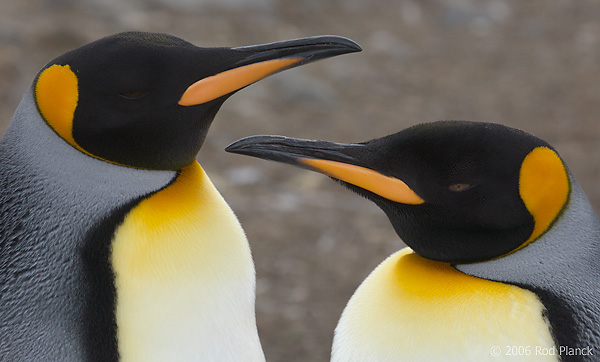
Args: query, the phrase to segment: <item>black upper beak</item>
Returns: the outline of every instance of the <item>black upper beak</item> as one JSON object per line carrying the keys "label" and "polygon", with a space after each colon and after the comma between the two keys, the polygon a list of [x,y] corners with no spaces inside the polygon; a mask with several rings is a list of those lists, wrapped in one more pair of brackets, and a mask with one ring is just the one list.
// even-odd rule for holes
{"label": "black upper beak", "polygon": [[225,149],[227,152],[241,154],[268,160],[291,164],[300,167],[312,170],[315,170],[299,160],[306,159],[323,159],[351,164],[360,165],[363,163],[351,154],[359,153],[354,150],[365,146],[362,144],[347,144],[316,140],[310,140],[300,139],[282,136],[260,135],[246,137],[234,142]]}
{"label": "black upper beak", "polygon": [[229,67],[217,74],[201,79],[190,85],[182,95],[178,103],[182,106],[193,106],[206,103],[216,99],[230,94],[270,75],[295,67],[319,60],[343,54],[361,51],[360,46],[347,38],[336,36],[317,36],[312,37],[266,44],[241,47],[228,49],[229,55],[235,59]]}
{"label": "black upper beak", "polygon": [[236,63],[234,67],[238,67],[250,64],[269,60],[285,58],[302,58],[303,60],[293,66],[297,66],[339,55],[356,52],[360,52],[363,49],[355,42],[345,37],[330,35],[325,36],[318,36],[296,39],[265,44],[237,47],[232,49],[242,52],[247,52],[249,55]]}

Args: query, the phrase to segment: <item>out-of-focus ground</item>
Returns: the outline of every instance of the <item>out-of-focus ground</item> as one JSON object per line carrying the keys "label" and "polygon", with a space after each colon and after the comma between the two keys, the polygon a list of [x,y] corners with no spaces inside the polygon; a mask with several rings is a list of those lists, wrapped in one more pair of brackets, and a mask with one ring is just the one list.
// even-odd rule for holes
{"label": "out-of-focus ground", "polygon": [[257,315],[260,335],[268,361],[328,361],[333,330],[345,304],[357,286],[380,261],[402,246],[382,212],[370,203],[350,193],[320,174],[224,152],[224,148],[236,139],[253,134],[277,134],[354,143],[392,133],[419,122],[452,119],[492,121],[523,129],[547,140],[558,149],[598,210],[600,203],[600,87],[600,2],[592,0],[573,1],[433,0],[426,1],[294,0],[150,0],[146,1],[90,0],[0,1],[0,133],[4,131],[20,99],[39,69],[49,60],[68,50],[108,34],[129,30],[168,32],[202,46],[239,46],[321,34],[347,35],[362,45],[364,52],[327,60],[279,74],[241,91],[225,103],[198,158],[241,220],[251,244],[257,268]]}

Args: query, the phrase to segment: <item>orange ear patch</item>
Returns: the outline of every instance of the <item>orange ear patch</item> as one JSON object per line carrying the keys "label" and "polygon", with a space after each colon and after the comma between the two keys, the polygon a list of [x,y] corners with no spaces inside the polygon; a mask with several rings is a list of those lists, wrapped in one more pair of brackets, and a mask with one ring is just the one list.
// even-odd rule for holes
{"label": "orange ear patch", "polygon": [[73,122],[75,110],[78,102],[78,78],[68,65],[63,66],[55,64],[44,70],[40,75],[35,86],[35,97],[38,108],[45,121],[53,128],[55,132],[69,143],[79,149],[81,149],[76,143],[73,137]]}
{"label": "orange ear patch", "polygon": [[526,207],[534,219],[535,225],[532,233],[528,239],[520,248],[526,245],[544,233],[550,226],[562,210],[568,199],[570,191],[569,178],[567,171],[562,161],[554,151],[546,147],[537,147],[526,156],[521,166],[519,184],[520,195]]}

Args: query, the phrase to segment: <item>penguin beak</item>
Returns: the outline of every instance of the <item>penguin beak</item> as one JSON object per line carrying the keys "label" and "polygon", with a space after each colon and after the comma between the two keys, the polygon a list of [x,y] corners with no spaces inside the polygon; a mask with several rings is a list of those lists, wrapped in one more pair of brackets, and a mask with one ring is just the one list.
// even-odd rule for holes
{"label": "penguin beak", "polygon": [[424,200],[403,181],[397,178],[386,175],[369,167],[366,158],[369,153],[365,144],[348,144],[291,138],[280,136],[253,136],[244,138],[233,143],[226,148],[226,152],[241,154],[289,164],[321,173],[333,178],[364,189],[387,199],[398,203],[415,205],[424,203]]}
{"label": "penguin beak", "polygon": [[284,70],[327,58],[348,53],[357,52],[362,50],[358,44],[347,38],[336,36],[318,36],[266,44],[232,48],[236,52],[242,54],[243,58],[237,62],[229,69],[209,77],[204,78],[190,85],[177,103],[182,106],[193,106],[206,103],[236,91],[268,76]]}

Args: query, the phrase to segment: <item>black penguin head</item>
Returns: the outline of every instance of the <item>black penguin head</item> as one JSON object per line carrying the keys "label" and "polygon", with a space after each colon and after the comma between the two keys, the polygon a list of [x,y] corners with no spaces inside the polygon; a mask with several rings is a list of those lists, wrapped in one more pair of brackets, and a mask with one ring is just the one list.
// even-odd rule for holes
{"label": "black penguin head", "polygon": [[343,144],[320,141],[311,141],[275,136],[254,136],[240,140],[228,147],[227,151],[288,163],[326,174],[340,181],[353,190],[373,201],[385,211],[398,234],[409,247],[422,256],[434,260],[459,263],[487,260],[512,252],[535,240],[549,228],[566,203],[570,190],[569,173],[556,152],[544,141],[524,132],[497,124],[470,122],[447,121],[418,125],[389,136],[358,144]]}
{"label": "black penguin head", "polygon": [[107,37],[81,47],[60,56],[48,64],[39,74],[35,82],[35,98],[42,117],[62,138],[81,151],[98,158],[128,166],[153,169],[176,169],[191,163],[200,149],[213,118],[224,101],[236,91],[271,74],[320,59],[360,50],[359,46],[345,38],[329,36],[307,38],[262,45],[234,48],[201,48],[176,37],[164,34],[130,32]]}

